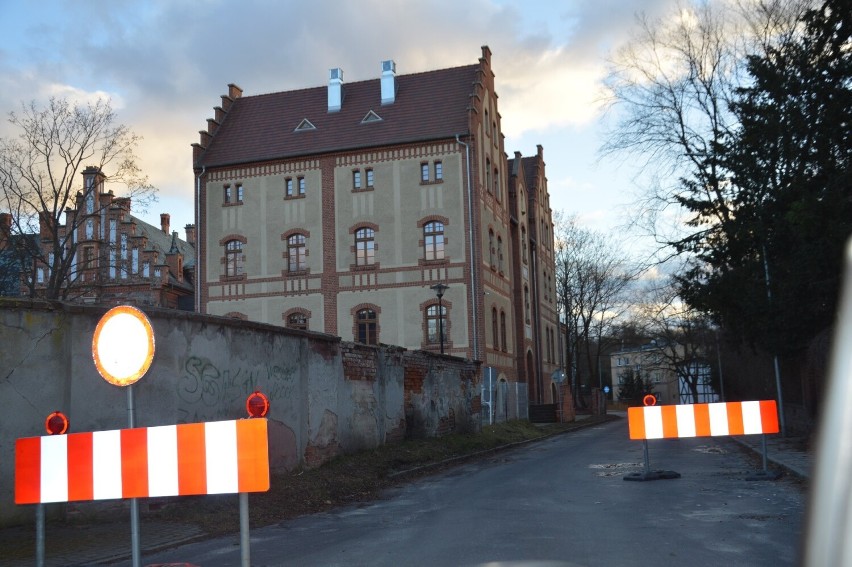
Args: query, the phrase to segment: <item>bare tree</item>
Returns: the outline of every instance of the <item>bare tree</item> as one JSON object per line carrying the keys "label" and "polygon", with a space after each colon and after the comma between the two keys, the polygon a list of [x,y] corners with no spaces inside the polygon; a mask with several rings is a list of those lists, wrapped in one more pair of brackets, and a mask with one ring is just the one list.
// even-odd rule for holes
{"label": "bare tree", "polygon": [[[19,250],[19,267],[23,269],[24,283],[32,296],[38,292],[51,299],[66,299],[74,290],[84,259],[78,257],[78,249],[81,239],[78,232],[83,223],[100,215],[100,201],[95,195],[93,208],[86,210],[86,214],[66,215],[67,226],[62,223],[66,210],[78,207],[83,182],[80,175],[85,167],[95,167],[104,173],[110,183],[126,188],[126,195],[142,210],[156,199],[156,191],[138,166],[135,150],[141,138],[124,125],[116,124],[116,116],[109,101],[101,99],[87,104],[76,104],[66,99],[52,98],[42,109],[35,101],[22,105],[20,113],[10,112],[8,121],[18,133],[17,137],[0,139],[0,206],[12,214],[12,234],[22,236],[42,233],[50,246],[26,245]],[[33,266],[46,265],[50,276],[38,287]]]}
{"label": "bare tree", "polygon": [[625,309],[626,292],[630,283],[636,276],[636,270],[631,269],[628,256],[612,241],[602,234],[578,225],[576,218],[556,211],[554,223],[557,302],[559,312],[565,323],[565,344],[572,387],[575,391],[582,368],[589,379],[600,372],[601,339],[608,331],[613,323]]}
{"label": "bare tree", "polygon": [[670,280],[653,280],[642,292],[642,299],[635,300],[632,316],[633,322],[648,336],[654,337],[653,343],[656,347],[651,354],[656,358],[655,363],[659,369],[673,370],[679,382],[679,392],[683,393],[681,385],[687,389],[693,403],[707,401],[700,398],[710,378],[710,363],[709,358],[715,338],[714,329],[708,315],[690,307],[679,298],[676,284]]}
{"label": "bare tree", "polygon": [[[657,238],[661,245],[679,254],[701,242],[711,242],[732,215],[730,206],[735,188],[730,181],[719,152],[724,140],[738,125],[730,107],[737,88],[744,85],[747,55],[764,52],[771,45],[778,45],[791,34],[804,10],[815,3],[811,0],[782,0],[699,2],[684,0],[675,6],[672,13],[654,21],[640,14],[634,37],[611,58],[606,81],[608,110],[615,120],[601,151],[606,156],[617,154],[638,159],[648,182],[636,207],[635,224]],[[684,219],[686,210],[700,213]]]}

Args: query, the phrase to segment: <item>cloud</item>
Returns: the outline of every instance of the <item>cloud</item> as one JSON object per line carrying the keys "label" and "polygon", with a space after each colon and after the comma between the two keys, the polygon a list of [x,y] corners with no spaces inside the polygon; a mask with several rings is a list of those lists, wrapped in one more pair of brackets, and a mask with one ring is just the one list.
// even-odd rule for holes
{"label": "cloud", "polygon": [[85,100],[108,95],[119,119],[145,138],[139,149],[141,166],[161,192],[161,205],[186,202],[185,211],[171,211],[174,227],[192,221],[193,177],[190,148],[230,82],[240,85],[248,95],[325,85],[329,67],[343,67],[347,82],[379,78],[381,60],[394,59],[400,74],[476,63],[482,44],[491,47],[507,152],[544,142],[551,182],[554,208],[559,208],[564,179],[578,179],[584,190],[571,193],[575,211],[585,201],[590,216],[611,215],[612,206],[589,202],[595,199],[611,200],[616,183],[607,168],[597,170],[598,182],[586,181],[582,172],[593,166],[587,152],[577,153],[566,143],[589,146],[598,142],[589,137],[600,114],[598,85],[605,70],[606,53],[626,38],[639,9],[656,16],[674,0],[589,0],[525,2],[518,0],[430,0],[422,3],[397,0],[312,0],[247,0],[237,3],[222,0],[129,2],[81,0],[30,5],[11,3],[0,25],[6,43],[0,48],[0,115],[19,107],[21,101],[57,94]]}

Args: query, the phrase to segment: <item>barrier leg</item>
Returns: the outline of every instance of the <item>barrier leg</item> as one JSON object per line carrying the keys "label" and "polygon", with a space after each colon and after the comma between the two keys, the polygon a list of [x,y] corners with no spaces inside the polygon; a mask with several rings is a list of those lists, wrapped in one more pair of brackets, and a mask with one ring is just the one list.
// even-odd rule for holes
{"label": "barrier leg", "polygon": [[746,480],[754,481],[761,480],[778,480],[782,474],[776,471],[771,471],[768,469],[767,448],[766,435],[762,434],[762,460],[763,470],[755,472],[746,477]]}
{"label": "barrier leg", "polygon": [[644,470],[640,473],[630,473],[624,476],[622,480],[631,481],[646,481],[664,479],[673,479],[680,478],[680,474],[674,471],[661,470],[653,471],[650,468],[649,452],[647,439],[643,439],[644,451]]}
{"label": "barrier leg", "polygon": [[45,563],[45,511],[44,504],[36,504],[36,567],[44,567]]}
{"label": "barrier leg", "polygon": [[250,567],[250,543],[249,518],[248,493],[240,491],[239,496],[240,524],[240,536],[241,558],[241,567]]}

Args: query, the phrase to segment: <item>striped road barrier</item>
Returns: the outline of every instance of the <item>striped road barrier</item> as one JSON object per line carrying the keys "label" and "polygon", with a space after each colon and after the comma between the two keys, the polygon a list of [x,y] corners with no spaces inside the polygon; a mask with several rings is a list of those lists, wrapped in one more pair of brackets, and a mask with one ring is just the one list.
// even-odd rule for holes
{"label": "striped road barrier", "polygon": [[629,439],[642,440],[644,445],[644,471],[625,475],[623,480],[635,480],[639,481],[680,478],[680,474],[674,471],[662,470],[651,471],[649,462],[648,439],[657,439],[763,434],[763,471],[750,475],[746,480],[774,480],[779,476],[769,471],[767,465],[765,434],[780,432],[776,400],[732,402],[633,407],[628,408]]}
{"label": "striped road barrier", "polygon": [[628,408],[628,415],[630,439],[650,439],[762,434],[779,432],[779,425],[776,400],[766,401],[724,402],[714,403],[634,407]]}
{"label": "striped road barrier", "polygon": [[16,444],[15,483],[15,503],[22,504],[193,495],[258,492],[268,491],[270,486],[267,420],[262,418],[248,419],[68,434],[17,439]]}

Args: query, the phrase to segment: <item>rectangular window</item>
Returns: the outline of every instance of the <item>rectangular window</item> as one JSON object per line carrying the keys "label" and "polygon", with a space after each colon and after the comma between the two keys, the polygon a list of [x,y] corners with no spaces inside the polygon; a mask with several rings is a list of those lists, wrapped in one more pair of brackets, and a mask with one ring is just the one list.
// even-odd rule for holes
{"label": "rectangular window", "polygon": [[359,190],[362,188],[361,183],[361,174],[360,170],[356,170],[354,171],[353,172],[353,189],[355,190]]}
{"label": "rectangular window", "polygon": [[421,166],[421,182],[429,182],[430,178],[429,173],[429,164],[427,163],[422,163]]}
{"label": "rectangular window", "polygon": [[288,237],[288,272],[299,272],[307,269],[306,254],[306,240],[304,235],[298,234]]}
{"label": "rectangular window", "polygon": [[143,263],[142,272],[143,277],[147,278],[150,277],[150,262],[145,262]]}
{"label": "rectangular window", "polygon": [[126,261],[127,257],[127,235],[128,234],[125,233],[121,234],[121,242],[120,246],[121,252],[121,259]]}
{"label": "rectangular window", "polygon": [[41,268],[40,268],[36,270],[37,276],[37,283],[42,284],[45,282],[45,270]]}
{"label": "rectangular window", "polygon": [[304,196],[305,194],[306,187],[305,182],[305,178],[303,177],[299,177],[298,180],[298,185],[299,195]]}
{"label": "rectangular window", "polygon": [[286,182],[286,188],[285,195],[288,197],[293,197],[294,195],[294,190],[293,181],[291,178],[287,178],[285,184]]}
{"label": "rectangular window", "polygon": [[227,204],[231,202],[231,186],[229,185],[225,185],[223,189],[223,203]]}
{"label": "rectangular window", "polygon": [[139,270],[139,249],[135,247],[132,250],[132,274],[138,274]]}
{"label": "rectangular window", "polygon": [[367,168],[366,171],[366,185],[369,189],[374,187],[374,173],[372,168]]}
{"label": "rectangular window", "polygon": [[236,187],[236,192],[237,202],[242,203],[244,194],[243,191],[243,187],[241,184],[237,184]]}
{"label": "rectangular window", "polygon": [[109,242],[114,243],[116,242],[117,222],[115,219],[110,219],[109,224]]}
{"label": "rectangular window", "polygon": [[437,160],[434,164],[435,177],[435,181],[442,180],[442,162]]}
{"label": "rectangular window", "polygon": [[369,228],[363,228],[356,231],[355,235],[356,253],[356,265],[361,266],[373,265],[375,262],[375,233],[373,229]]}

